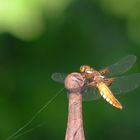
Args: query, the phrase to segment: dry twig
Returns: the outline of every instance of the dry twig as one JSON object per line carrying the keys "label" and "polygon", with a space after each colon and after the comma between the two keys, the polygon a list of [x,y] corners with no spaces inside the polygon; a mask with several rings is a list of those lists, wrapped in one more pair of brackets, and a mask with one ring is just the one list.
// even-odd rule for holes
{"label": "dry twig", "polygon": [[68,90],[69,98],[69,110],[68,117],[67,128],[66,133],[65,140],[85,140],[84,133],[83,125],[82,112],[82,96],[81,92],[82,88],[84,85],[84,80],[80,73],[72,73],[67,76],[65,80],[65,86]]}

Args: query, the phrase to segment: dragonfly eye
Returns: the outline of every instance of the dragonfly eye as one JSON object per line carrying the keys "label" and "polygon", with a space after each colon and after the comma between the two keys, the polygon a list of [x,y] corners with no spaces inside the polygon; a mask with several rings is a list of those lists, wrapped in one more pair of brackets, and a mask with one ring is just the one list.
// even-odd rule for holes
{"label": "dragonfly eye", "polygon": [[86,65],[82,65],[80,68],[80,72],[82,73],[86,72],[86,71],[91,69],[90,66]]}
{"label": "dragonfly eye", "polygon": [[85,67],[83,66],[80,67],[80,72],[83,72],[81,73],[85,72]]}

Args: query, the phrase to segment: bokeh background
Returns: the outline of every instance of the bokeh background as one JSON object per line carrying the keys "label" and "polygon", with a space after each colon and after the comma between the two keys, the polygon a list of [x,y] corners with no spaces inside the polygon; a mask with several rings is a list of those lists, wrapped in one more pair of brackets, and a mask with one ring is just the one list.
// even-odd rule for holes
{"label": "bokeh background", "polygon": [[[128,54],[135,54],[138,59],[135,65],[129,73],[135,73],[140,72],[140,1],[138,0],[58,0],[0,0],[0,139],[4,140],[30,120],[35,113],[64,86],[51,80],[51,74],[55,72],[64,72],[68,73],[79,70],[80,65],[85,64],[89,64],[98,70],[99,69],[116,62]],[[117,97],[123,105],[124,109],[120,111],[108,104],[102,99],[96,101],[83,103],[83,113],[85,134],[86,140],[136,140],[140,139],[140,88],[132,92]],[[66,124],[67,124],[68,102],[66,91],[63,91],[29,126],[22,131],[22,133],[31,129],[34,130],[15,139],[19,140],[63,140],[65,136]]]}

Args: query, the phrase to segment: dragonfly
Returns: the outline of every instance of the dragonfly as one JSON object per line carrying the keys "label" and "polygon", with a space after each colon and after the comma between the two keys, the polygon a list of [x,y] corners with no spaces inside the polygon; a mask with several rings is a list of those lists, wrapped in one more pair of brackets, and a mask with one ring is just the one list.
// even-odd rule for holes
{"label": "dragonfly", "polygon": [[[134,64],[135,64],[136,60],[137,59],[135,55],[127,55],[127,56],[123,58],[119,61],[115,63],[100,70],[99,71],[87,65],[81,65],[79,73],[83,76],[84,80],[84,87],[81,93],[82,95],[82,100],[85,101],[90,101],[98,99],[101,97],[102,97],[109,103],[115,107],[119,109],[122,109],[122,105],[121,104],[115,96],[115,95],[129,92],[139,87],[140,85],[140,73],[130,74],[131,75],[119,76],[131,69]],[[57,72],[52,74],[52,79],[57,82],[62,83],[64,83],[65,79],[68,74],[64,73],[59,73]]]}

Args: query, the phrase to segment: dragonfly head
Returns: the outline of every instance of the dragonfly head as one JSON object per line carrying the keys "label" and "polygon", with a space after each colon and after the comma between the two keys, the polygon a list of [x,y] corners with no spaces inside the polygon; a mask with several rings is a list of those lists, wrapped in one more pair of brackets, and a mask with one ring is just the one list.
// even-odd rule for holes
{"label": "dragonfly head", "polygon": [[91,71],[91,67],[87,65],[82,65],[80,68],[80,72],[83,73],[87,71]]}
{"label": "dragonfly head", "polygon": [[88,79],[89,78],[93,78],[93,73],[96,71],[94,69],[87,65],[83,65],[80,67],[80,71],[83,76],[84,77]]}

